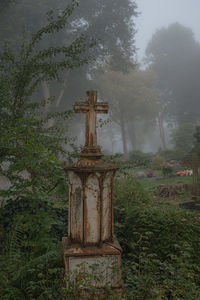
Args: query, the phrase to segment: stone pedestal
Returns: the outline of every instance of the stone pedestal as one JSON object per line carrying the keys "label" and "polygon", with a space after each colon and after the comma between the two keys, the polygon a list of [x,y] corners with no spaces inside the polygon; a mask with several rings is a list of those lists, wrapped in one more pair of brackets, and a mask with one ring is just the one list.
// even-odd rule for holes
{"label": "stone pedestal", "polygon": [[82,273],[87,273],[92,275],[92,282],[89,282],[96,287],[101,288],[108,286],[114,289],[121,289],[122,285],[121,274],[121,249],[117,241],[115,240],[111,243],[104,242],[101,247],[93,246],[82,247],[80,244],[72,243],[69,239],[64,237],[63,240],[65,267],[68,274],[68,278],[67,286],[75,280],[74,275],[77,270]]}
{"label": "stone pedestal", "polygon": [[91,160],[82,158],[79,162],[70,166],[66,166],[64,170],[68,173],[69,183],[69,205],[68,228],[68,237],[63,239],[64,254],[66,270],[69,272],[69,281],[73,279],[73,271],[78,270],[90,273],[96,278],[98,273],[99,278],[95,282],[97,287],[102,287],[109,285],[114,288],[121,288],[121,249],[114,235],[113,204],[113,185],[114,175],[118,167],[104,163],[101,159]]}

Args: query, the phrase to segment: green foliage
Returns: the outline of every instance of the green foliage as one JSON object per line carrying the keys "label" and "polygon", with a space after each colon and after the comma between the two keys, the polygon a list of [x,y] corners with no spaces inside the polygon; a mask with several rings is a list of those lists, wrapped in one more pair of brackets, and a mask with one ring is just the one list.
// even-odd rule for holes
{"label": "green foliage", "polygon": [[196,126],[194,134],[194,146],[198,153],[199,155],[200,153],[200,126]]}
{"label": "green foliage", "polygon": [[162,170],[165,164],[165,162],[164,158],[160,156],[156,156],[152,161],[151,166],[152,169],[157,170]]}
{"label": "green foliage", "polygon": [[104,155],[103,158],[104,161],[110,163],[115,163],[120,162],[120,157],[121,159],[122,155],[121,153],[117,153],[113,155]]}
{"label": "green foliage", "polygon": [[133,202],[134,203],[144,203],[148,202],[148,195],[147,195],[139,182],[135,180],[134,176],[128,175],[123,178],[125,179],[116,179],[115,183],[114,196],[115,201],[116,205],[121,205],[129,211],[129,207],[131,207]]}
{"label": "green foliage", "polygon": [[129,157],[132,162],[133,160],[134,165],[139,166],[148,166],[151,162],[153,158],[153,154],[151,153],[146,153],[139,151],[131,151],[133,152],[129,153]]}
{"label": "green foliage", "polygon": [[[73,1],[71,5],[66,8],[60,15],[54,16],[53,11],[48,12],[48,23],[31,36],[31,39],[22,43],[19,53],[15,54],[10,48],[5,47],[0,56],[1,75],[0,80],[2,92],[1,93],[1,126],[5,127],[5,119],[10,120],[14,123],[18,118],[23,117],[26,110],[35,108],[37,106],[35,102],[27,101],[30,97],[37,89],[40,84],[44,81],[54,80],[59,78],[59,72],[65,69],[74,69],[88,62],[88,57],[84,57],[84,53],[88,47],[92,47],[95,43],[94,40],[88,40],[86,36],[82,35],[74,40],[69,46],[52,46],[46,49],[42,49],[38,48],[40,43],[46,36],[51,35],[65,28],[68,19],[78,2]],[[52,99],[45,99],[45,101],[49,101]]]}
{"label": "green foliage", "polygon": [[[48,92],[50,96],[55,96],[55,101],[53,105],[49,105],[49,111],[55,111],[55,107],[59,107],[59,112],[71,107],[75,99],[79,99],[85,95],[85,91],[91,89],[91,79],[89,75],[95,67],[96,62],[104,61],[111,56],[111,63],[113,68],[125,71],[131,66],[130,59],[135,51],[135,40],[134,42],[135,27],[134,22],[137,15],[137,7],[135,1],[129,0],[118,0],[114,1],[100,0],[84,0],[79,2],[78,6],[68,20],[67,28],[60,31],[53,36],[46,36],[42,43],[40,48],[46,48],[58,45],[69,45],[78,37],[82,35],[96,38],[96,43],[95,47],[88,47],[84,56],[94,58],[94,63],[86,64],[80,68],[71,70],[68,69],[62,73],[62,82],[52,82],[49,86]],[[0,22],[1,31],[0,34],[0,49],[3,39],[8,40],[12,45],[12,49],[18,49],[20,38],[19,34],[24,28],[28,31],[28,35],[32,35],[37,30],[44,25],[46,10],[53,9],[59,16],[66,6],[72,0],[33,0],[16,1],[16,5],[11,6],[1,17]],[[71,135],[75,136],[80,134],[80,128],[76,121],[71,128]],[[40,89],[39,94],[43,93],[45,89]]]}
{"label": "green foliage", "polygon": [[160,149],[158,153],[156,154],[162,157],[167,161],[175,160],[179,161],[183,158],[184,154],[184,152],[180,149]]}
{"label": "green foliage", "polygon": [[[8,192],[2,192],[4,197],[20,197],[20,195],[43,193],[47,194],[54,191],[61,185],[67,185],[60,162],[60,158],[68,155],[63,146],[71,141],[66,135],[67,127],[66,122],[72,115],[71,111],[65,111],[61,113],[49,114],[46,109],[48,103],[53,101],[53,99],[43,99],[40,103],[35,98],[35,93],[39,88],[42,82],[59,79],[59,72],[65,69],[71,69],[76,68],[88,62],[88,57],[84,56],[86,49],[94,45],[94,41],[89,40],[86,36],[82,35],[74,40],[71,45],[65,46],[66,45],[40,49],[39,44],[47,35],[51,35],[65,28],[68,19],[77,5],[75,0],[64,11],[55,17],[52,11],[48,13],[48,21],[46,25],[33,34],[30,40],[24,40],[18,53],[14,53],[7,45],[0,55],[0,84],[1,88],[0,101],[0,124],[1,128],[0,147],[0,163],[7,161],[10,166],[4,171],[1,164],[0,172],[10,179],[12,185]],[[22,171],[29,172],[25,178],[21,174]],[[49,125],[50,120],[54,120],[54,126]]]}
{"label": "green foliage", "polygon": [[170,166],[165,165],[162,170],[164,176],[169,176],[173,174],[173,168]]}
{"label": "green foliage", "polygon": [[[151,200],[140,184],[131,175],[115,181],[115,231],[123,250],[123,273],[125,288],[125,292],[121,299],[185,299],[198,299],[200,294],[199,284],[200,272],[199,266],[200,247],[200,220],[199,215],[178,209],[172,205],[162,204]],[[64,297],[68,299],[118,299],[116,294],[112,292],[109,287],[98,294],[97,290],[91,283],[93,279],[88,273],[76,274],[76,279],[69,289],[64,288],[64,275],[63,256],[60,238],[66,230],[63,226],[67,221],[67,211],[63,214],[62,210],[53,208],[48,202],[35,200],[30,202],[25,199],[10,202],[1,210],[0,222],[4,233],[1,242],[1,254],[0,258],[1,268],[0,275],[2,279],[0,285],[0,295],[3,295],[2,299],[60,299]],[[88,287],[83,290],[83,285]]]}
{"label": "green foliage", "polygon": [[[88,58],[85,54],[86,49],[93,46],[95,42],[82,35],[78,37],[68,46],[63,45],[54,47],[42,48],[40,44],[46,37],[64,29],[70,16],[77,5],[75,0],[56,17],[52,11],[48,13],[48,23],[29,38],[24,39],[19,51],[13,51],[7,44],[0,54],[0,84],[1,88],[0,99],[0,124],[1,128],[0,145],[0,173],[7,177],[11,184],[9,190],[0,190],[0,196],[4,201],[0,211],[0,299],[62,299],[62,289],[64,282],[64,271],[62,247],[60,240],[67,231],[67,210],[59,208],[61,202],[67,207],[67,180],[61,164],[60,159],[64,157],[71,158],[63,146],[73,142],[67,136],[67,122],[72,114],[69,110],[59,113],[49,114],[46,109],[48,103],[55,99],[44,99],[39,102],[35,95],[43,82],[58,79],[62,70],[76,68],[88,62]],[[49,125],[49,120],[54,120],[54,125]]]}
{"label": "green foliage", "polygon": [[175,148],[176,149],[183,153],[182,156],[185,154],[187,154],[192,149],[194,142],[194,137],[195,125],[191,123],[181,123],[183,124],[179,124],[178,128],[173,130],[171,134],[171,140]]}
{"label": "green foliage", "polygon": [[[128,59],[132,56],[135,49],[133,38],[134,36],[134,19],[137,15],[137,6],[134,1],[126,0],[122,2],[119,0],[112,2],[108,2],[105,0],[86,0],[84,1],[73,1],[79,3],[78,7],[71,17],[67,35],[70,31],[70,38],[74,39],[78,35],[83,32],[98,39],[97,47],[91,51],[95,53],[96,58],[100,59],[104,56],[111,55],[113,67],[122,69],[127,71],[127,65],[131,65]],[[3,20],[5,25],[1,33],[9,38],[16,39],[16,36],[25,26],[31,34],[36,30],[37,26],[42,26],[45,12],[50,8],[61,11],[71,0],[59,0],[55,1],[51,0],[36,0],[33,2],[30,0],[22,0],[17,2],[14,8],[9,10],[4,16]],[[56,37],[56,41],[66,40],[66,31],[62,31]],[[17,19],[14,25],[11,23],[13,16]],[[121,44],[119,47],[116,40],[120,40]],[[36,25],[34,20],[38,20]],[[48,41],[52,44],[52,39]],[[12,1],[11,0],[7,0],[6,2]]]}
{"label": "green foliage", "polygon": [[[1,299],[29,299],[47,297],[44,299],[53,299],[58,298],[61,294],[64,277],[64,271],[62,249],[60,239],[66,229],[64,226],[64,218],[61,217],[61,209],[59,212],[37,195],[33,200],[30,195],[28,199],[14,200],[9,201],[1,210],[0,217],[0,221],[3,231],[3,235],[1,240],[0,259],[1,268],[0,275],[2,279],[0,285],[0,291]],[[67,214],[65,211],[64,215],[67,221]],[[62,229],[60,227],[62,220]]]}
{"label": "green foliage", "polygon": [[[123,250],[123,257],[124,267],[123,269],[124,281],[127,291],[127,299],[198,299],[200,296],[199,282],[200,278],[200,255],[200,239],[199,237],[200,229],[199,225],[200,219],[198,214],[193,213],[178,209],[173,205],[163,204],[150,200],[145,200],[144,192],[139,184],[135,183],[133,189],[133,182],[125,179],[120,184],[120,194],[118,191],[118,183],[116,183],[115,206],[116,226],[116,232]],[[134,189],[133,197],[131,199],[131,193]]]}

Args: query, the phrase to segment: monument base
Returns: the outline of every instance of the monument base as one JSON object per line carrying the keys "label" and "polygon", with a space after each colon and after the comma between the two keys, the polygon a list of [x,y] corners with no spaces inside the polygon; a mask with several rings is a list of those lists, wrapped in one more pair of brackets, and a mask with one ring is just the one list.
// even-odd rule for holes
{"label": "monument base", "polygon": [[67,277],[67,287],[76,280],[77,274],[86,274],[90,276],[90,284],[98,288],[103,288],[107,286],[115,290],[122,290],[121,258],[121,254],[122,250],[116,238],[114,239],[113,243],[107,242],[102,243],[101,247],[93,246],[88,246],[84,247],[79,244],[72,243],[68,237],[64,237],[62,241],[64,250],[64,256],[65,266]]}

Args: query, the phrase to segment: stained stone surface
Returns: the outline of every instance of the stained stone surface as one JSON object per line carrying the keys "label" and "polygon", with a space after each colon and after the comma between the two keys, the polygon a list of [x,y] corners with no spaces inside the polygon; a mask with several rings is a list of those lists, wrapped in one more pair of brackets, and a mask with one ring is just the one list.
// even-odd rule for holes
{"label": "stained stone surface", "polygon": [[67,284],[67,286],[75,281],[76,274],[85,273],[90,274],[92,278],[90,283],[97,287],[104,287],[107,285],[111,287],[120,289],[122,287],[121,270],[121,254],[122,250],[115,236],[112,243],[106,242],[102,243],[101,247],[95,246],[88,246],[84,247],[78,243],[71,243],[70,238],[64,237],[62,241],[64,250],[64,258],[66,270],[69,277]]}
{"label": "stained stone surface", "polygon": [[90,170],[82,176],[82,173],[78,172],[79,168],[77,168],[77,173],[75,169],[68,170],[69,182],[69,207],[68,230],[68,235],[73,241],[82,243],[85,245],[96,245],[106,241],[112,241],[113,235],[113,218],[112,195],[113,185],[114,171],[104,170],[102,172],[98,172]]}
{"label": "stained stone surface", "polygon": [[69,208],[70,212],[68,220],[68,236],[70,236],[72,240],[81,241],[83,240],[83,201],[82,184],[81,180],[78,175],[74,172],[69,172],[68,176],[69,178]]}
{"label": "stained stone surface", "polygon": [[72,283],[74,279],[73,277],[76,272],[74,271],[78,269],[80,273],[86,273],[91,275],[91,279],[90,283],[95,286],[98,287],[104,287],[106,284],[113,287],[118,287],[120,283],[121,279],[119,271],[120,267],[119,256],[109,255],[111,256],[105,256],[101,255],[103,256],[83,257],[70,257],[69,260],[69,268],[71,272],[70,279]]}

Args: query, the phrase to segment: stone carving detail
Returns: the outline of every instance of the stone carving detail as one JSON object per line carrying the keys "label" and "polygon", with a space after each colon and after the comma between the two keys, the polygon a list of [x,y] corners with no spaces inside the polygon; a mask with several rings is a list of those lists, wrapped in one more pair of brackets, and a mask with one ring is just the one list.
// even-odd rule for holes
{"label": "stone carving detail", "polygon": [[84,235],[85,243],[86,244],[98,244],[100,241],[100,190],[98,176],[97,178],[96,174],[91,174],[87,179],[85,189],[85,194],[84,215],[84,229],[85,237]]}
{"label": "stone carving detail", "polygon": [[82,241],[83,239],[83,202],[82,183],[80,178],[77,174],[73,172],[69,172],[68,174],[69,178],[69,211],[70,211],[68,223],[68,235],[72,240],[77,241]]}

